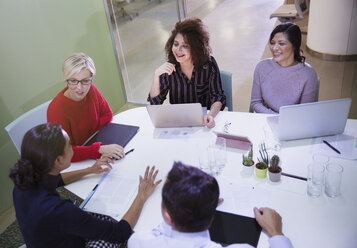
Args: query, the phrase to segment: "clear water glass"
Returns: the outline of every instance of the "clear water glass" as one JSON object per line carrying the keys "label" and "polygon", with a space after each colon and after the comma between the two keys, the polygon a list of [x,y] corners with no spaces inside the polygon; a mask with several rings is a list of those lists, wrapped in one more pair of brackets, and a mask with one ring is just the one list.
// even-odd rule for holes
{"label": "clear water glass", "polygon": [[343,168],[340,164],[334,163],[330,163],[326,166],[325,177],[325,192],[328,197],[336,197],[341,194],[340,193],[340,188],[343,170]]}
{"label": "clear water glass", "polygon": [[307,185],[307,194],[311,197],[315,198],[320,197],[322,193],[322,189],[324,181],[324,172],[325,168],[323,164],[316,163],[316,164],[313,162],[308,165]]}
{"label": "clear water glass", "polygon": [[215,152],[216,170],[220,173],[224,167],[226,163],[227,159],[226,143],[226,139],[222,137],[217,137],[215,145]]}

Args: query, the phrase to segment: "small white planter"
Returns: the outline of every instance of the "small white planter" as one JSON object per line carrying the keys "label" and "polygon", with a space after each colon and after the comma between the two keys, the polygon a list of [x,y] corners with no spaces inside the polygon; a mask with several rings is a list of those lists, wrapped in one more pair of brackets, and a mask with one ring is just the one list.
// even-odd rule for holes
{"label": "small white planter", "polygon": [[253,165],[249,166],[247,166],[243,165],[243,174],[249,176],[253,175],[254,167]]}

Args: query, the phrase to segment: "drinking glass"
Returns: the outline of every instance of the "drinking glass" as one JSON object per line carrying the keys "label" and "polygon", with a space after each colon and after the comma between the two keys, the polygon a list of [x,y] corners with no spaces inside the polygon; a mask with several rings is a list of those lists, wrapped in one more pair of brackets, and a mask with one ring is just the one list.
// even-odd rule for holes
{"label": "drinking glass", "polygon": [[322,189],[324,178],[324,172],[325,168],[323,164],[311,162],[308,166],[307,185],[307,194],[312,197],[315,198],[320,197],[321,193],[322,193]]}
{"label": "drinking glass", "polygon": [[226,139],[222,137],[217,137],[215,145],[215,154],[216,170],[218,174],[221,172],[225,165],[227,160],[226,143]]}
{"label": "drinking glass", "polygon": [[342,166],[336,163],[329,163],[326,168],[325,177],[325,192],[327,196],[331,197],[335,197],[339,195],[340,193],[340,188],[342,176],[343,168]]}
{"label": "drinking glass", "polygon": [[207,173],[212,175],[215,171],[214,166],[215,168],[215,160],[214,151],[214,147],[212,143],[200,143],[202,144],[197,144],[197,152],[199,159],[199,168],[203,171]]}

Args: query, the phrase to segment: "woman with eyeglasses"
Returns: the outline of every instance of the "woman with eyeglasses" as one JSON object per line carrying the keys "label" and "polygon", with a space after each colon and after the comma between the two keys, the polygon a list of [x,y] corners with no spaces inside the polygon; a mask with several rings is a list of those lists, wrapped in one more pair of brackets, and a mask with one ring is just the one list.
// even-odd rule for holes
{"label": "woman with eyeglasses", "polygon": [[113,116],[111,108],[103,96],[95,86],[93,80],[96,73],[96,69],[93,61],[90,57],[83,53],[76,53],[67,58],[64,62],[62,68],[63,78],[67,85],[52,101],[49,106],[47,112],[47,121],[50,123],[56,123],[61,125],[64,130],[68,133],[73,147],[74,154],[72,161],[79,161],[91,158],[99,158],[102,154],[112,158],[119,159],[125,156],[124,152],[122,147],[116,144],[104,145],[100,142],[96,142],[89,146],[82,146],[86,140],[106,124],[111,121]]}
{"label": "woman with eyeglasses", "polygon": [[204,116],[204,122],[207,127],[211,128],[215,126],[214,118],[220,110],[224,110],[226,99],[222,87],[219,68],[215,60],[211,55],[211,49],[209,45],[209,34],[206,27],[200,19],[192,18],[177,22],[165,46],[167,61],[155,70],[154,78],[152,84],[148,98],[149,104],[163,104],[169,91],[169,99],[171,104],[188,103],[201,103],[202,107],[206,107],[210,110],[209,114]]}

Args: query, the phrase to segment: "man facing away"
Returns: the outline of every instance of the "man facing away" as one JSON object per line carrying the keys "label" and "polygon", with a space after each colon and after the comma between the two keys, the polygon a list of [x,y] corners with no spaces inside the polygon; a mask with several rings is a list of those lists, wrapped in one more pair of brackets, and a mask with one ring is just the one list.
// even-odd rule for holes
{"label": "man facing away", "polygon": [[[162,191],[162,213],[164,222],[150,232],[144,233],[134,233],[128,241],[128,248],[160,247],[171,248],[192,248],[196,247],[205,248],[218,248],[223,246],[215,242],[211,241],[208,230],[212,222],[219,199],[219,188],[216,179],[195,167],[185,165],[180,162],[175,162],[167,177],[165,184]],[[288,238],[283,235],[282,230],[282,220],[279,214],[275,211],[269,208],[254,208],[255,217],[260,226],[264,229],[269,236],[270,248],[293,248],[292,244]],[[253,247],[248,244],[233,244],[228,246],[229,248],[242,247]]]}

